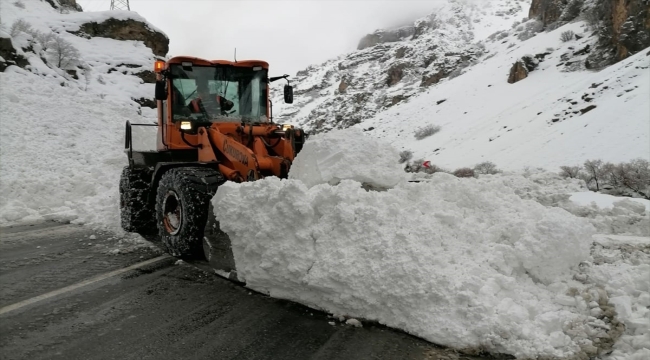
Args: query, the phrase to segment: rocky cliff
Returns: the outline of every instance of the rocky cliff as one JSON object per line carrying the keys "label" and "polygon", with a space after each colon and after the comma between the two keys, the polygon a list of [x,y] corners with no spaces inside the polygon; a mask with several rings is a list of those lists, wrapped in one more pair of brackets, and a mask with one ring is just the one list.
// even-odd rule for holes
{"label": "rocky cliff", "polygon": [[576,19],[584,19],[592,26],[599,39],[599,45],[596,51],[591,55],[589,60],[593,68],[601,68],[626,58],[650,46],[650,1],[644,0],[533,0],[529,13],[529,17],[539,19],[545,26],[556,27]]}
{"label": "rocky cliff", "polygon": [[[415,96],[442,82],[448,81],[462,74],[474,65],[495,55],[497,51],[506,52],[531,38],[573,22],[586,21],[586,32],[578,36],[567,34],[567,41],[575,41],[587,35],[589,41],[582,41],[580,47],[569,47],[558,66],[562,71],[599,70],[636,53],[650,46],[650,0],[537,0],[523,1],[497,0],[483,3],[448,0],[446,5],[410,25],[395,29],[379,30],[365,36],[359,41],[358,50],[319,65],[313,65],[297,73],[292,80],[297,92],[294,105],[283,105],[276,113],[276,121],[297,123],[315,133],[353,126],[401,103],[408,102]],[[514,83],[526,78],[533,66],[525,60],[543,61],[550,49],[541,48],[525,57],[516,59],[509,75],[504,73],[504,81]],[[508,49],[495,50],[504,43]]]}
{"label": "rocky cliff", "polygon": [[295,103],[289,106],[283,105],[281,111],[276,111],[276,121],[289,121],[300,124],[314,132],[350,127],[423,91],[445,79],[457,76],[487,52],[480,41],[495,31],[511,28],[512,22],[521,20],[529,10],[527,4],[512,0],[494,1],[487,5],[462,1],[450,0],[436,9],[434,4],[431,14],[415,21],[410,25],[395,29],[379,30],[365,36],[359,41],[358,50],[319,65],[314,65],[298,72],[292,81],[295,86]]}
{"label": "rocky cliff", "polygon": [[122,20],[113,18],[109,18],[101,22],[90,22],[82,24],[79,30],[71,33],[78,35],[88,37],[103,37],[118,40],[130,40],[141,41],[152,50],[155,55],[160,56],[165,56],[169,50],[169,40],[166,35],[149,27],[147,23],[131,19],[126,19]]}

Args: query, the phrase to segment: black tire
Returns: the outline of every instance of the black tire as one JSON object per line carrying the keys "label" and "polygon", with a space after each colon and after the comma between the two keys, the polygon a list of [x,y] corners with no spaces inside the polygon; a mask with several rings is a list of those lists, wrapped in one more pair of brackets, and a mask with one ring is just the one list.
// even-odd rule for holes
{"label": "black tire", "polygon": [[148,168],[137,168],[128,166],[123,169],[120,180],[119,192],[120,194],[120,206],[121,226],[124,231],[148,235],[157,232],[154,203],[149,200],[152,170]]}
{"label": "black tire", "polygon": [[159,237],[163,245],[172,256],[198,258],[203,257],[203,237],[211,200],[220,185],[225,181],[222,175],[217,171],[209,168],[193,167],[172,168],[162,175],[157,191],[156,206],[156,214]]}

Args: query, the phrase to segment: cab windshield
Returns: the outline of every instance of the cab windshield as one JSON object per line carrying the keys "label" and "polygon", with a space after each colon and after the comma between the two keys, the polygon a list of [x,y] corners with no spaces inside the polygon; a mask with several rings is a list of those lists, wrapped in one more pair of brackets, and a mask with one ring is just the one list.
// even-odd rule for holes
{"label": "cab windshield", "polygon": [[254,123],[267,121],[267,70],[261,67],[254,67],[248,68],[223,65],[184,67],[180,65],[171,65],[172,93],[172,109],[174,121],[189,118],[203,121],[236,122],[247,122]]}

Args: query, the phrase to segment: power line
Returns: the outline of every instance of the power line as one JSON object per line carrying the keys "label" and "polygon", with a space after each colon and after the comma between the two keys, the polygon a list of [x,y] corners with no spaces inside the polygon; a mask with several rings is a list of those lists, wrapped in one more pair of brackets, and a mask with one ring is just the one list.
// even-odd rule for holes
{"label": "power line", "polygon": [[130,9],[129,0],[111,0],[110,10],[125,10],[130,11]]}

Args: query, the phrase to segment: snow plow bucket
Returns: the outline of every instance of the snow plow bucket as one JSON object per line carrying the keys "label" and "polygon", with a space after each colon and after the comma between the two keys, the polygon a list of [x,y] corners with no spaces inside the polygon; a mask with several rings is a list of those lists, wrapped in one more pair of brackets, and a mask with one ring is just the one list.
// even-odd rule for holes
{"label": "snow plow bucket", "polygon": [[212,204],[209,205],[208,217],[204,231],[203,244],[204,253],[206,260],[214,271],[219,275],[233,281],[240,282],[238,279],[230,240],[228,235],[219,228],[219,223],[215,218]]}

